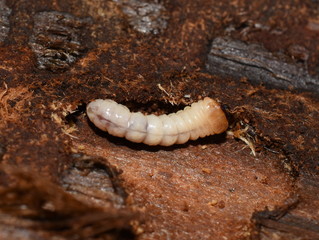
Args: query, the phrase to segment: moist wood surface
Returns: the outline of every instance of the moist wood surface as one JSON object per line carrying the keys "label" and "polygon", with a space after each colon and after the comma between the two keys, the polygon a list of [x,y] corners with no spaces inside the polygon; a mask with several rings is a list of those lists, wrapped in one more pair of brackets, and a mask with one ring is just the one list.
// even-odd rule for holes
{"label": "moist wood surface", "polygon": [[[295,1],[281,0],[241,1],[187,0],[157,1],[123,0],[118,1],[90,0],[0,0],[0,239],[263,239],[319,239],[319,164],[319,99],[318,95],[319,63],[319,1]],[[94,127],[88,120],[85,111],[86,104],[97,98],[109,98],[127,106],[133,111],[160,114],[174,112],[207,96],[219,100],[229,119],[230,127],[227,133],[171,147],[150,147],[110,136]],[[228,40],[230,44],[216,44],[216,39]]]}

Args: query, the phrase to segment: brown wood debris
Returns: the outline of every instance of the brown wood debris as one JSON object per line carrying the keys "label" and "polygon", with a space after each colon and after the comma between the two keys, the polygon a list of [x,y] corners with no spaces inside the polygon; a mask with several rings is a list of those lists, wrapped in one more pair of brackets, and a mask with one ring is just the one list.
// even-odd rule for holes
{"label": "brown wood debris", "polygon": [[[318,95],[319,63],[319,1],[262,0],[258,1],[238,0],[225,1],[193,0],[150,1],[142,0],[18,0],[0,0],[0,239],[136,239],[140,240],[195,239],[319,239],[319,99]],[[158,114],[174,112],[206,96],[217,99],[227,115],[230,125],[227,132],[177,146],[153,147],[132,143],[98,130],[87,118],[85,111],[87,103],[98,98],[109,98],[127,106],[133,111]]]}

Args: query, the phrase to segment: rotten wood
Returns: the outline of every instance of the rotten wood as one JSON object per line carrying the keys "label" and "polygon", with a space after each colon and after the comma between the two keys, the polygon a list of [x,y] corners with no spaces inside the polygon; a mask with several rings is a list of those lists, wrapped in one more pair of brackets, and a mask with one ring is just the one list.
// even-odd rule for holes
{"label": "rotten wood", "polygon": [[[233,1],[184,0],[162,1],[123,0],[116,1],[92,0],[0,0],[0,239],[209,239],[268,239],[275,236],[292,239],[318,238],[319,135],[318,65],[319,61],[318,1],[287,0]],[[86,104],[97,98],[109,98],[126,105],[134,111],[159,114],[174,112],[207,96],[218,100],[227,114],[230,124],[227,133],[189,142],[180,146],[152,147],[132,143],[100,131],[89,122],[85,113]]]}
{"label": "rotten wood", "polygon": [[[319,81],[318,77],[312,77],[304,67],[305,66],[299,66],[295,63],[288,62],[287,58],[284,54],[276,53],[271,53],[258,44],[247,44],[243,42],[234,40],[227,38],[217,38],[213,40],[210,52],[208,56],[208,60],[206,65],[208,70],[213,74],[219,74],[225,76],[229,76],[237,78],[246,78],[250,81],[256,84],[262,83],[268,86],[287,88],[293,88],[306,90],[319,91]],[[293,47],[289,49],[293,52]]]}

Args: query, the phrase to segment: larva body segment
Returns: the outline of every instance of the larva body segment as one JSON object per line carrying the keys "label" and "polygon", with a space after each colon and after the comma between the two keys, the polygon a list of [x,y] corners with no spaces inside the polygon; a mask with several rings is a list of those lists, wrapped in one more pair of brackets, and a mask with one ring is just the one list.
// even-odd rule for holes
{"label": "larva body segment", "polygon": [[206,98],[184,108],[176,113],[166,114],[158,116],[153,114],[149,115],[144,115],[139,112],[135,112],[131,113],[128,108],[109,99],[106,100],[98,99],[88,104],[87,109],[87,114],[90,120],[99,128],[114,136],[123,137],[130,141],[150,145],[156,145],[169,146],[175,144],[182,144],[190,140],[194,140],[210,135],[222,133],[228,128],[228,122],[226,117],[219,104],[211,98],[207,97]]}
{"label": "larva body segment", "polygon": [[177,127],[174,121],[169,115],[164,114],[157,117],[162,121],[163,125],[163,135],[162,140],[160,144],[161,145],[169,146],[175,144],[177,140],[179,132],[178,134],[178,132]]}
{"label": "larva body segment", "polygon": [[147,124],[147,120],[145,116],[142,113],[138,112],[133,112],[129,120],[128,125],[129,129],[126,132],[125,138],[130,141],[136,142],[139,143],[143,142],[145,138],[147,133],[146,128]]}
{"label": "larva body segment", "polygon": [[176,139],[176,144],[182,144],[188,141],[190,137],[190,132],[188,128],[188,126],[184,119],[179,114],[171,113],[173,114],[169,114],[169,117],[175,122],[178,134],[177,141]]}
{"label": "larva body segment", "polygon": [[144,143],[148,145],[158,145],[161,143],[163,136],[163,126],[162,122],[159,118],[159,117],[153,114],[149,115],[146,115],[147,123],[147,130],[146,132],[147,134],[143,142]]}

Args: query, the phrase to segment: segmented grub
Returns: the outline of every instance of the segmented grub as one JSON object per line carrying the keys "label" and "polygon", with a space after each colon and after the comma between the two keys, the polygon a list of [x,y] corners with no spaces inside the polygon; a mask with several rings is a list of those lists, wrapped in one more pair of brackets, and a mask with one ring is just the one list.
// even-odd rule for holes
{"label": "segmented grub", "polygon": [[158,116],[153,114],[149,115],[145,115],[139,112],[131,112],[126,106],[119,104],[112,100],[108,99],[104,100],[98,99],[88,104],[87,109],[87,114],[90,120],[100,129],[107,132],[111,135],[118,137],[125,137],[127,140],[138,143],[143,143],[149,145],[156,145],[169,146],[175,144],[182,144],[190,140],[194,140],[205,137],[209,135],[218,134],[224,132],[228,127],[228,122],[226,117],[219,104],[213,99],[207,97],[175,113],[165,114]]}

